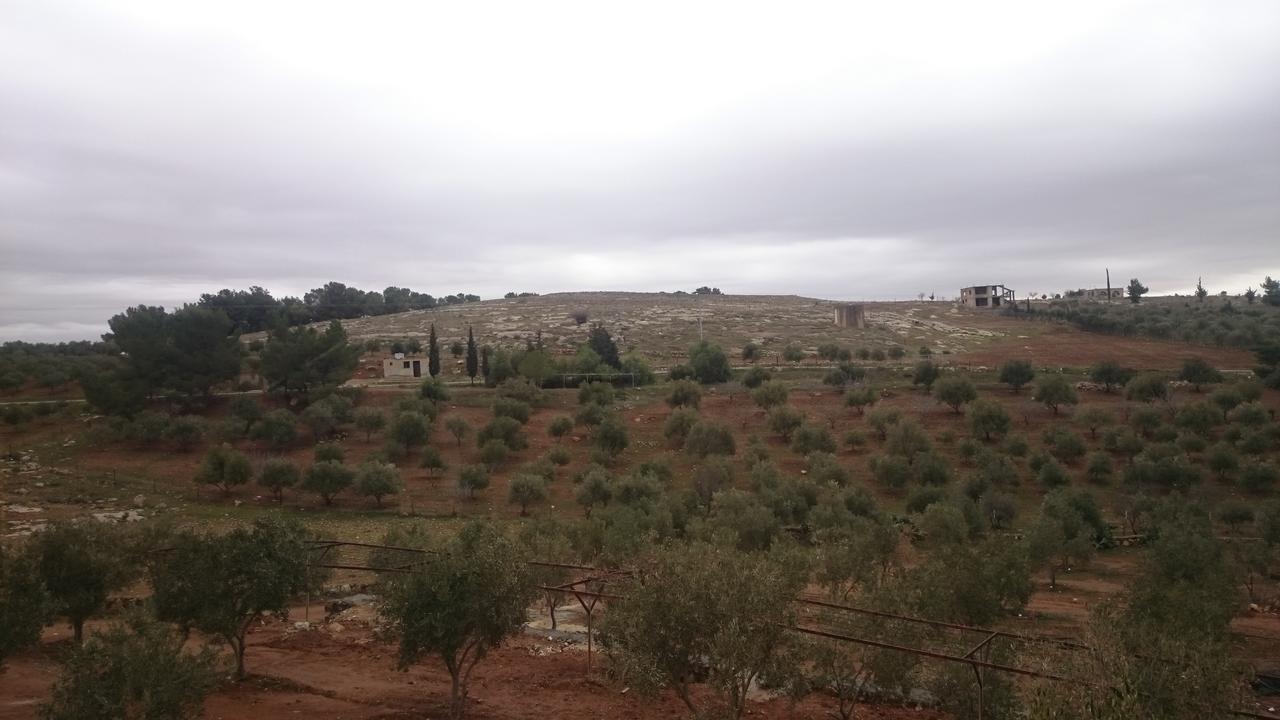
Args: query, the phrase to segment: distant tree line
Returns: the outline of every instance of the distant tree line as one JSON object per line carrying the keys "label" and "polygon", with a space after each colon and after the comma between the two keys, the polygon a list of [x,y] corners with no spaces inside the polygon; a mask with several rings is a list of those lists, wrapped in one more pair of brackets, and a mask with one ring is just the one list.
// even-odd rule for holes
{"label": "distant tree line", "polygon": [[280,323],[291,325],[389,314],[479,301],[481,297],[471,294],[459,293],[438,298],[406,288],[391,286],[380,292],[363,290],[334,280],[304,294],[303,298],[288,296],[277,299],[266,289],[256,286],[243,290],[223,289],[214,294],[204,293],[196,304],[201,307],[222,311],[229,317],[239,332],[244,333],[264,331]]}

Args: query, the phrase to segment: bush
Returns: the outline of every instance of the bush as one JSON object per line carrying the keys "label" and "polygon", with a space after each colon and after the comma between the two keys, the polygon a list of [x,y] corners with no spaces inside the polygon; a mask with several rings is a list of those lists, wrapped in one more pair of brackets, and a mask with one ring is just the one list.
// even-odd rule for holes
{"label": "bush", "polygon": [[776,433],[785,441],[789,443],[793,433],[804,423],[805,415],[798,410],[785,405],[773,408],[769,413],[767,423],[770,430]]}
{"label": "bush", "polygon": [[947,484],[951,478],[950,467],[943,457],[933,452],[923,452],[917,454],[914,460],[911,464],[918,480],[923,485],[939,486]]}
{"label": "bush", "polygon": [[1060,461],[1069,464],[1073,464],[1087,453],[1087,447],[1082,437],[1075,433],[1062,429],[1054,429],[1046,432],[1044,440],[1051,455]]}
{"label": "bush", "polygon": [[891,455],[882,455],[871,459],[870,465],[873,476],[882,486],[889,490],[896,491],[903,489],[911,479],[911,469],[906,460],[900,457]]}
{"label": "bush", "polygon": [[429,427],[426,419],[422,414],[406,412],[398,414],[392,422],[388,432],[388,437],[408,448],[413,448],[426,442],[429,432]]}
{"label": "bush", "polygon": [[464,527],[440,552],[425,556],[413,572],[396,577],[389,585],[380,612],[399,636],[399,655],[402,668],[428,655],[439,655],[451,675],[450,717],[458,719],[465,713],[469,677],[476,663],[510,636],[517,634],[527,621],[527,610],[536,593],[528,568],[514,544],[491,525],[475,522]]}
{"label": "bush", "polygon": [[1015,360],[1007,361],[1001,365],[999,372],[999,381],[1010,386],[1015,394],[1019,393],[1022,387],[1030,383],[1035,377],[1035,372],[1031,362],[1027,360]]}
{"label": "bush", "polygon": [[259,474],[258,485],[271,491],[278,503],[281,499],[284,489],[292,487],[298,483],[301,477],[301,473],[295,464],[284,458],[273,458],[266,461]]}
{"label": "bush", "polygon": [[743,386],[749,389],[754,389],[759,387],[770,379],[772,375],[768,370],[758,367],[751,367],[743,375],[741,379]]}
{"label": "bush", "polygon": [[925,486],[914,489],[909,495],[905,507],[907,514],[920,514],[933,504],[945,501],[946,493],[942,488],[930,486]]}
{"label": "bush", "polygon": [[742,360],[745,362],[757,362],[762,356],[762,352],[760,346],[752,342],[748,342],[743,347],[741,353]]}
{"label": "bush", "polygon": [[366,442],[370,442],[373,434],[382,430],[386,425],[386,417],[382,411],[374,408],[362,408],[355,411],[354,418],[355,427],[366,434]]}
{"label": "bush", "polygon": [[1195,357],[1184,360],[1179,376],[1180,380],[1191,383],[1196,393],[1201,392],[1203,385],[1223,382],[1224,376],[1201,358]]}
{"label": "bush", "polygon": [[690,350],[688,364],[694,378],[703,384],[710,384],[727,382],[731,375],[730,365],[727,356],[721,348],[706,341],[702,341]]}
{"label": "bush", "polygon": [[558,416],[552,420],[548,427],[548,434],[558,441],[572,432],[573,427],[573,423],[572,419],[566,416]]}
{"label": "bush", "polygon": [[490,481],[488,468],[483,465],[467,465],[460,469],[458,484],[460,489],[466,492],[468,499],[472,499],[477,490],[482,490],[488,487]]}
{"label": "bush", "polygon": [[1280,479],[1280,474],[1275,465],[1269,462],[1252,462],[1244,466],[1240,473],[1238,481],[1240,487],[1247,492],[1257,494],[1269,493]]}
{"label": "bush", "polygon": [[279,409],[266,413],[251,431],[251,437],[265,444],[270,448],[276,450],[283,450],[293,445],[297,437],[297,428],[295,416],[287,410]]}
{"label": "bush", "polygon": [[696,383],[686,380],[673,382],[666,401],[671,408],[686,407],[697,409],[700,405],[701,391]]}
{"label": "bush", "polygon": [[450,393],[443,381],[436,378],[429,378],[424,380],[420,387],[420,397],[439,403],[450,401]]}
{"label": "bush", "polygon": [[481,461],[491,472],[504,462],[505,462],[511,453],[508,447],[502,440],[494,438],[485,442],[480,446],[479,456]]}
{"label": "bush", "polygon": [[806,458],[808,477],[810,481],[820,485],[826,484],[838,486],[846,486],[850,479],[848,471],[839,463],[835,456],[828,452],[816,451],[809,454]]}
{"label": "bush", "polygon": [[439,472],[443,472],[447,470],[448,466],[439,450],[433,446],[428,445],[423,449],[420,467],[427,470],[429,475],[434,475]]}
{"label": "bush", "polygon": [[221,445],[209,449],[195,478],[197,483],[216,486],[222,490],[224,495],[229,494],[232,487],[247,483],[253,474],[249,460],[244,454],[229,446]]}
{"label": "bush", "polygon": [[315,446],[313,453],[314,462],[332,461],[342,463],[345,461],[345,454],[343,448],[339,445],[335,443],[323,443]]}
{"label": "bush", "polygon": [[871,411],[867,415],[867,421],[876,431],[882,442],[886,440],[890,429],[901,421],[902,417],[900,411],[890,408],[879,408]]}
{"label": "bush", "polygon": [[482,447],[487,443],[494,440],[499,440],[511,450],[516,451],[522,450],[527,447],[527,442],[520,423],[516,420],[508,417],[497,417],[492,420],[481,429],[477,436],[477,442]]}
{"label": "bush", "polygon": [[172,419],[165,429],[163,435],[164,439],[174,444],[180,451],[190,451],[203,440],[205,433],[205,424],[199,417],[190,415],[183,415]]}
{"label": "bush", "polygon": [[874,404],[878,398],[874,389],[869,387],[856,387],[849,390],[845,396],[845,406],[857,409],[859,415],[863,415],[866,408]]}
{"label": "bush", "polygon": [[770,381],[756,388],[752,393],[752,400],[760,407],[768,410],[786,403],[789,394],[786,388],[781,382],[775,381]]}
{"label": "bush", "polygon": [[923,386],[927,392],[932,389],[933,384],[940,376],[940,368],[929,360],[925,360],[918,363],[914,369],[912,381],[913,385]]}
{"label": "bush", "polygon": [[803,349],[798,345],[793,343],[785,346],[782,352],[782,356],[783,360],[793,363],[801,362],[805,356]]}
{"label": "bush", "polygon": [[1008,432],[1012,424],[1012,419],[1002,405],[994,401],[978,399],[971,402],[967,410],[967,414],[971,430],[975,437],[980,437],[989,442],[995,437],[1002,436]]}
{"label": "bush", "polygon": [[[507,417],[513,419],[522,424],[528,423],[532,410],[528,404],[521,401],[508,398],[497,398],[492,405],[492,410],[495,417]],[[603,387],[610,387],[606,385]]]}
{"label": "bush", "polygon": [[351,485],[354,479],[354,472],[340,463],[330,461],[314,463],[305,473],[301,489],[320,496],[326,506],[332,505],[333,497]]}
{"label": "bush", "polygon": [[1057,487],[1065,485],[1069,482],[1069,478],[1061,466],[1054,459],[1046,459],[1040,466],[1037,472],[1037,478],[1040,483],[1046,487],[1051,488]]}
{"label": "bush", "polygon": [[1108,454],[1101,452],[1094,452],[1089,455],[1086,465],[1085,472],[1087,478],[1092,482],[1102,484],[1108,483],[1114,472],[1111,458]]}
{"label": "bush", "polygon": [[1044,375],[1037,381],[1034,399],[1049,408],[1057,415],[1062,405],[1074,405],[1078,403],[1078,397],[1073,386],[1063,375]]}
{"label": "bush", "polygon": [[617,415],[610,415],[597,428],[593,435],[592,441],[594,446],[605,453],[611,458],[615,458],[625,450],[629,442],[626,425]]}
{"label": "bush", "polygon": [[609,407],[615,402],[615,390],[611,384],[604,382],[589,382],[579,387],[578,398],[578,405],[594,404]]}
{"label": "bush", "polygon": [[355,479],[356,491],[359,495],[374,498],[377,505],[381,508],[383,497],[397,494],[403,487],[399,472],[395,466],[387,463],[371,462],[365,462],[357,469]]}
{"label": "bush", "polygon": [[114,624],[68,654],[61,673],[51,690],[51,698],[40,715],[47,720],[81,720],[87,718],[121,718],[172,719],[191,718],[200,716],[204,699],[216,686],[215,655],[208,649],[194,655],[183,652],[184,637],[163,624],[149,619],[141,613],[134,613],[125,622]]}
{"label": "bush", "polygon": [[1168,399],[1168,386],[1166,380],[1162,375],[1155,373],[1144,373],[1135,376],[1125,384],[1125,399],[1132,401],[1138,401],[1146,403]]}
{"label": "bush", "polygon": [[736,451],[736,446],[732,433],[727,426],[707,420],[701,420],[690,429],[685,440],[684,449],[695,457],[704,458],[710,455],[733,455]]}
{"label": "bush", "polygon": [[1090,371],[1090,379],[1095,383],[1102,385],[1105,393],[1112,393],[1117,388],[1126,385],[1133,376],[1133,371],[1123,367],[1113,361],[1103,361],[1092,367]]}
{"label": "bush", "polygon": [[543,478],[533,475],[523,474],[517,476],[511,480],[508,491],[508,501],[512,504],[518,504],[521,508],[521,516],[527,516],[528,506],[545,501],[547,494],[546,482]]}
{"label": "bush", "polygon": [[664,437],[676,447],[683,447],[689,432],[700,420],[699,414],[693,409],[681,407],[673,411],[668,417],[664,425],[663,431]]}
{"label": "bush", "polygon": [[932,451],[932,443],[927,433],[917,422],[905,420],[896,424],[889,430],[885,444],[885,451],[904,459],[909,463],[920,453],[927,453]]}
{"label": "bush", "polygon": [[835,453],[836,445],[829,431],[822,426],[810,423],[806,423],[792,432],[791,445],[792,451],[800,455],[808,455],[813,452]]}
{"label": "bush", "polygon": [[680,364],[671,367],[668,372],[668,380],[675,381],[690,379],[695,377],[693,370],[688,364]]}
{"label": "bush", "polygon": [[939,402],[948,405],[957,414],[961,413],[963,406],[977,398],[977,389],[969,378],[961,375],[951,375],[947,377],[938,379],[932,386],[932,392]]}

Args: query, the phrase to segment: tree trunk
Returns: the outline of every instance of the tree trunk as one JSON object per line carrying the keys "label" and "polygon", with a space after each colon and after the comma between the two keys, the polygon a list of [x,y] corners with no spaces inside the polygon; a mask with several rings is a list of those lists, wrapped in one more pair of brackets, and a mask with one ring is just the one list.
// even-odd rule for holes
{"label": "tree trunk", "polygon": [[459,672],[452,672],[451,677],[450,717],[457,720],[463,717],[465,712],[465,689],[461,682]]}
{"label": "tree trunk", "polygon": [[547,602],[551,624],[551,630],[557,630],[557,621],[555,612],[556,606],[549,592],[547,595]]}
{"label": "tree trunk", "polygon": [[72,619],[73,636],[74,644],[78,646],[82,644],[83,638],[83,633],[84,619],[80,618]]}

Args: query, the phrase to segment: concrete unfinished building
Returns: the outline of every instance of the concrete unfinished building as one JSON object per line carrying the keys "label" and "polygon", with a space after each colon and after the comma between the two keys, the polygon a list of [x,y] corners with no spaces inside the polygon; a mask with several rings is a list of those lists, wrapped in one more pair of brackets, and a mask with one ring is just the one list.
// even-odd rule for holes
{"label": "concrete unfinished building", "polygon": [[1015,305],[1015,294],[1013,290],[1001,285],[983,285],[962,288],[960,292],[960,302],[962,306],[980,309],[990,309]]}
{"label": "concrete unfinished building", "polygon": [[857,304],[843,304],[835,306],[834,313],[834,321],[836,326],[849,328],[866,329],[866,320],[864,306]]}

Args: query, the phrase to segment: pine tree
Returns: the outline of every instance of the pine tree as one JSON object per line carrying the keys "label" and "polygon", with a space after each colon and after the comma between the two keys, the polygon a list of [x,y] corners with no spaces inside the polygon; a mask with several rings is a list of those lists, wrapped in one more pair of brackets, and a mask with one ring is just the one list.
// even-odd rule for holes
{"label": "pine tree", "polygon": [[466,351],[466,370],[472,385],[478,373],[479,365],[478,349],[474,339],[472,327],[469,327]]}
{"label": "pine tree", "polygon": [[428,367],[430,376],[434,378],[440,373],[440,354],[438,340],[435,328],[433,323],[430,328],[428,350]]}
{"label": "pine tree", "polygon": [[1195,294],[1196,297],[1199,302],[1203,302],[1208,293],[1206,289],[1203,286],[1202,282],[1202,278],[1198,278]]}

